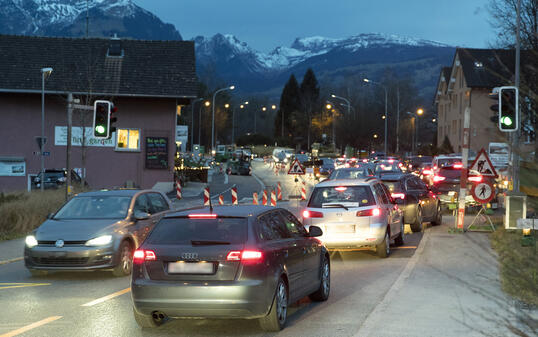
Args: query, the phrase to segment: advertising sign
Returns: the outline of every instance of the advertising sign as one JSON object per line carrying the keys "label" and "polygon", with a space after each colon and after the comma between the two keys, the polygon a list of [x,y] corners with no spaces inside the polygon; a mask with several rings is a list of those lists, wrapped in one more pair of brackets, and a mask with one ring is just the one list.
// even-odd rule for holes
{"label": "advertising sign", "polygon": [[[116,132],[113,133],[110,139],[98,139],[93,136],[92,127],[85,127],[85,146],[108,147],[114,147],[116,139]],[[67,126],[55,126],[54,145],[59,146],[67,146]],[[71,142],[72,146],[82,146],[82,127],[72,127]]]}

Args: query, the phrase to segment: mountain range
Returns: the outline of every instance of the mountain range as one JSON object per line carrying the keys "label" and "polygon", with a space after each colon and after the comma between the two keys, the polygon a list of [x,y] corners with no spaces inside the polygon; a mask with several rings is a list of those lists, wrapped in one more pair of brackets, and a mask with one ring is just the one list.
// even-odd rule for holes
{"label": "mountain range", "polygon": [[[313,68],[320,81],[335,86],[353,77],[361,76],[379,79],[387,68],[391,68],[399,76],[412,78],[420,93],[427,100],[433,95],[441,67],[451,63],[455,47],[437,42],[393,35],[371,33],[342,38],[309,37],[296,39],[289,47],[279,46],[269,53],[256,51],[233,35],[217,34],[212,37],[195,36],[197,71],[202,80],[234,84],[244,93],[262,93],[277,97],[282,87],[292,73],[300,79],[308,68]],[[89,17],[89,37],[109,37],[116,34],[121,38],[129,38],[155,40],[182,40],[182,36],[172,24],[165,23],[152,13],[127,0],[0,0],[0,33],[5,34],[81,37],[86,36],[86,18]]]}

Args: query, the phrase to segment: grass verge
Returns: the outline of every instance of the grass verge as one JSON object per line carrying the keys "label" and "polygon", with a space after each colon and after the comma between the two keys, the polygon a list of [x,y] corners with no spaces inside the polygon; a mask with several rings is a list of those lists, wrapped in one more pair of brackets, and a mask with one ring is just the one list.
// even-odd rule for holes
{"label": "grass verge", "polygon": [[508,231],[500,226],[491,236],[492,247],[495,249],[499,256],[501,280],[502,287],[505,292],[521,301],[534,306],[538,306],[538,252],[536,246],[524,247],[521,245],[522,231]]}
{"label": "grass verge", "polygon": [[65,202],[65,192],[62,188],[57,190],[47,190],[43,192],[38,191],[28,192],[13,193],[2,197],[0,201],[0,240],[5,240],[12,239],[24,236],[40,225],[46,218],[48,214],[57,211],[60,206]]}

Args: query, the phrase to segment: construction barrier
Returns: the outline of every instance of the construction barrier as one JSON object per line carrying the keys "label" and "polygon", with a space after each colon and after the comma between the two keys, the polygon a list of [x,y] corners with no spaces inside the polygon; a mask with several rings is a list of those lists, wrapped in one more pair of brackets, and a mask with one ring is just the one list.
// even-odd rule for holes
{"label": "construction barrier", "polygon": [[209,206],[210,204],[210,191],[209,187],[206,187],[204,190],[204,206]]}
{"label": "construction barrier", "polygon": [[277,200],[282,200],[282,191],[281,184],[279,181],[277,184]]}
{"label": "construction barrier", "polygon": [[259,205],[258,198],[258,194],[257,192],[253,192],[253,205]]}
{"label": "construction barrier", "polygon": [[237,187],[233,187],[231,190],[232,201],[232,205],[238,205],[237,191]]}
{"label": "construction barrier", "polygon": [[224,199],[222,193],[220,196],[219,194],[218,201],[219,205],[224,205]]}
{"label": "construction barrier", "polygon": [[268,198],[267,194],[267,190],[264,190],[262,196],[262,205],[267,206],[268,201],[267,196]]}
{"label": "construction barrier", "polygon": [[271,193],[271,206],[276,207],[277,203],[276,196],[276,194],[274,190],[272,190]]}
{"label": "construction barrier", "polygon": [[301,194],[301,200],[306,200],[306,183],[303,179],[302,183]]}
{"label": "construction barrier", "polygon": [[176,183],[176,197],[178,200],[182,199],[181,184],[179,180]]}

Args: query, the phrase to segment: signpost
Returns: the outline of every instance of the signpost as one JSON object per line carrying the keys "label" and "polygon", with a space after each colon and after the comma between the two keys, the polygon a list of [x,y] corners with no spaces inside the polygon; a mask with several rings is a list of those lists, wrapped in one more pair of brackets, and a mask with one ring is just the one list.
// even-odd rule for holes
{"label": "signpost", "polygon": [[469,230],[474,224],[477,218],[483,213],[485,217],[488,221],[492,231],[495,231],[495,227],[494,227],[490,218],[485,212],[486,211],[485,204],[489,203],[495,196],[495,188],[491,182],[485,181],[474,184],[471,189],[471,194],[476,202],[481,203],[481,209],[466,230]]}

